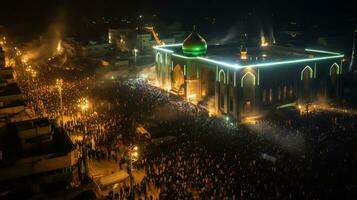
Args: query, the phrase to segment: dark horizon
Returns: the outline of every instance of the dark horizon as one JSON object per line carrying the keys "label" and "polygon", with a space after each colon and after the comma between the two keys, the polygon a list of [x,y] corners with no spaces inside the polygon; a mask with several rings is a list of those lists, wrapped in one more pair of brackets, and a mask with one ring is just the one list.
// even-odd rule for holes
{"label": "dark horizon", "polygon": [[[85,23],[91,20],[103,17],[113,20],[106,26],[111,26],[116,25],[121,18],[126,18],[137,19],[139,15],[143,15],[143,19],[147,21],[153,21],[166,24],[171,24],[175,22],[180,22],[184,25],[186,29],[194,24],[204,26],[205,21],[215,20],[217,29],[226,29],[235,25],[237,21],[246,19],[252,22],[250,26],[262,27],[269,26],[274,28],[286,24],[291,21],[296,22],[302,26],[309,27],[316,25],[333,32],[345,32],[352,27],[355,20],[355,14],[352,7],[339,1],[332,2],[318,1],[287,2],[283,1],[265,2],[255,1],[244,1],[240,2],[211,0],[209,1],[198,1],[192,2],[187,0],[166,2],[158,0],[140,1],[116,1],[112,0],[104,2],[95,0],[90,2],[82,0],[72,1],[48,1],[41,0],[37,1],[8,1],[3,3],[5,9],[0,14],[0,25],[3,25],[11,30],[21,30],[17,32],[25,31],[29,34],[36,33],[40,33],[47,29],[54,21],[60,21],[69,27],[75,26],[79,29],[86,28]],[[70,30],[69,35],[75,34],[79,30]]]}

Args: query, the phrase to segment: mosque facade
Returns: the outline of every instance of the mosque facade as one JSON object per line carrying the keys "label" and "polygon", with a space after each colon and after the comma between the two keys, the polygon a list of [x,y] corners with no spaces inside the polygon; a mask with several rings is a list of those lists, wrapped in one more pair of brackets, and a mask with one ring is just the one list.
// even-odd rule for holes
{"label": "mosque facade", "polygon": [[339,97],[340,87],[340,76],[343,72],[343,55],[339,53],[313,49],[298,49],[266,44],[253,47],[247,47],[243,44],[218,44],[208,45],[204,38],[195,30],[180,44],[173,44],[154,47],[156,64],[155,65],[157,80],[161,88],[172,92],[191,102],[201,104],[217,115],[225,115],[237,119],[294,102],[309,103],[321,98],[331,99]]}

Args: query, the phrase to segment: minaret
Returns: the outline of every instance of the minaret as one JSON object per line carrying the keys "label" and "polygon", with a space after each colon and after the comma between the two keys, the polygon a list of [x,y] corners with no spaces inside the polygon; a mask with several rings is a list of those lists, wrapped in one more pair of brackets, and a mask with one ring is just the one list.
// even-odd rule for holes
{"label": "minaret", "polygon": [[247,49],[245,44],[244,42],[241,46],[240,51],[240,57],[242,60],[246,60],[247,58]]}
{"label": "minaret", "polygon": [[243,34],[241,35],[240,44],[241,42],[240,51],[240,57],[242,60],[246,60],[247,58],[247,52],[248,54],[246,44],[247,37],[247,34]]}
{"label": "minaret", "polygon": [[2,47],[0,45],[0,69],[6,68],[5,67],[6,64],[5,63],[5,52],[4,52]]}
{"label": "minaret", "polygon": [[351,58],[349,66],[349,71],[352,71],[352,68],[355,63],[356,65],[355,61],[356,45],[357,29],[355,25],[354,27],[354,31],[352,43],[352,47]]}

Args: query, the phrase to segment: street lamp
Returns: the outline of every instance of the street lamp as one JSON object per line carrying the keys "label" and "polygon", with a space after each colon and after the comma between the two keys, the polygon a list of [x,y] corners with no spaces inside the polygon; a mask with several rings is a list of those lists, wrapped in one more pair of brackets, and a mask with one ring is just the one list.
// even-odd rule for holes
{"label": "street lamp", "polygon": [[129,165],[129,170],[130,186],[130,198],[133,199],[134,199],[133,196],[134,192],[133,194],[133,183],[132,168],[132,164],[138,160],[138,146],[132,145],[128,148],[130,167]]}
{"label": "street lamp", "polygon": [[138,49],[134,48],[133,50],[134,58],[134,62],[136,68],[136,61],[137,55],[139,51]]}
{"label": "street lamp", "polygon": [[62,93],[63,79],[56,79],[56,87],[58,88],[60,103],[61,120],[61,125],[63,128],[64,123],[63,110],[63,106]]}

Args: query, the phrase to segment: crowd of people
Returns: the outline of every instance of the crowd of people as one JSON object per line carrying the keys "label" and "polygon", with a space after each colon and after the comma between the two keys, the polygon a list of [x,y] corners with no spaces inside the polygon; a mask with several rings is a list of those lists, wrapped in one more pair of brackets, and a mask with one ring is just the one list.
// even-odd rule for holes
{"label": "crowd of people", "polygon": [[[356,121],[357,116],[353,115],[321,112],[311,114],[294,119],[285,126],[275,126],[273,121],[265,120],[258,122],[255,126],[264,125],[263,129],[254,129],[248,127],[237,130],[235,135],[228,135],[218,130],[203,130],[204,134],[197,138],[188,137],[182,138],[181,142],[155,147],[148,154],[148,176],[155,181],[158,187],[162,188],[163,199],[182,199],[195,196],[201,199],[312,199],[339,198],[351,198],[354,194],[355,188],[354,181],[356,177],[354,171],[355,166],[356,138],[354,131],[357,127]],[[260,136],[274,134],[271,138],[293,136],[293,140],[300,136],[301,141],[278,140]],[[302,141],[301,149],[285,149]],[[276,128],[268,128],[268,125]]]}
{"label": "crowd of people", "polygon": [[[183,100],[169,93],[151,85],[147,81],[140,79],[120,80],[97,82],[90,73],[63,83],[63,93],[64,115],[69,116],[64,127],[72,137],[78,134],[84,136],[82,141],[75,142],[78,148],[85,152],[89,159],[102,160],[112,160],[122,167],[126,157],[125,149],[129,143],[137,142],[144,149],[139,161],[147,173],[142,182],[134,186],[135,193],[145,198],[149,183],[153,183],[160,192],[160,199],[328,199],[345,199],[351,197],[356,189],[355,181],[357,177],[354,172],[356,165],[357,139],[354,133],[357,128],[355,113],[344,113],[320,110],[306,115],[276,119],[265,118],[252,125],[233,126],[224,120],[210,117],[205,109]],[[37,113],[44,113],[55,120],[61,111],[59,106],[58,91],[53,80],[46,76],[41,76],[29,79],[24,68],[19,68],[19,85],[24,91]],[[148,145],[132,135],[137,124],[142,124],[147,127],[153,137],[173,135],[177,140],[159,145]],[[78,114],[77,99],[87,95],[95,102],[91,112]],[[127,196],[129,192],[128,187],[123,187],[114,199]]]}
{"label": "crowd of people", "polygon": [[[172,96],[168,93],[150,85],[138,78],[133,80],[110,84],[111,90],[103,90],[101,95],[107,98],[109,92],[122,105],[120,113],[132,113],[131,117],[138,121],[145,121],[147,116],[157,115],[160,122],[156,123],[166,135],[174,135],[180,138],[173,143],[147,147],[144,158],[147,174],[146,179],[152,182],[159,188],[163,199],[189,199],[193,198],[208,199],[237,199],[244,198],[253,199],[266,198],[302,199],[325,198],[332,195],[351,195],[354,187],[351,177],[346,177],[349,181],[344,182],[344,185],[337,185],[340,175],[352,174],[355,164],[352,157],[354,136],[352,131],[357,128],[355,122],[356,116],[352,114],[328,112],[321,111],[301,116],[276,120],[268,119],[260,120],[254,125],[233,127],[227,126],[224,121],[210,117],[198,107]],[[166,114],[176,111],[174,120]],[[157,129],[153,128],[151,133],[155,136]],[[166,119],[161,117],[163,115],[168,117]]]}

